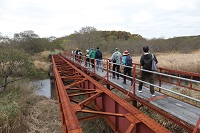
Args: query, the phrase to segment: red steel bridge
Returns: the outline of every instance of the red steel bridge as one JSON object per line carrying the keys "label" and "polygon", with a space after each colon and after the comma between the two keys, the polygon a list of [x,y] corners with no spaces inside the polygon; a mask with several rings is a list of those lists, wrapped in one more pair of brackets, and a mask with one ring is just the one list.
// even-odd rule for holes
{"label": "red steel bridge", "polygon": [[[81,133],[86,131],[83,126],[85,122],[86,122],[98,119],[103,119],[103,124],[106,123],[111,132],[120,133],[162,133],[177,132],[166,126],[166,121],[173,123],[170,125],[176,125],[184,130],[184,132],[195,133],[200,133],[200,100],[198,96],[200,95],[200,74],[167,69],[163,68],[158,68],[158,71],[154,72],[155,76],[155,84],[151,84],[147,82],[142,81],[138,78],[143,70],[139,64],[133,64],[132,71],[132,77],[127,76],[127,84],[122,84],[124,74],[120,73],[120,79],[112,79],[112,63],[107,59],[102,59],[102,66],[96,71],[96,60],[94,63],[94,69],[90,66],[86,66],[86,61],[85,57],[78,58],[75,60],[74,55],[65,53],[56,55],[52,55],[52,70],[60,112],[62,124],[63,133],[69,132],[70,133]],[[153,113],[165,119],[165,121],[154,120],[154,118],[145,113],[140,109],[145,108],[149,110]],[[149,92],[149,85],[152,85],[156,88],[155,97],[152,97]],[[143,92],[139,93],[137,89],[139,82],[144,82]],[[93,124],[89,127],[94,127],[98,125]],[[100,132],[109,132],[104,130]],[[124,68],[123,64],[120,68]],[[131,86],[131,79],[133,83]]]}

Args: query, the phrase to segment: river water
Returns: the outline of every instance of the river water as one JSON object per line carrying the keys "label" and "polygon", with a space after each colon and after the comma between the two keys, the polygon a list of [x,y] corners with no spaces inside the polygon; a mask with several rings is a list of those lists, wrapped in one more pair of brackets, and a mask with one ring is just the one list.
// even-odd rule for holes
{"label": "river water", "polygon": [[[50,81],[50,79],[46,79],[42,80],[39,80],[33,83],[35,84],[37,89],[36,88],[36,92],[35,90],[36,94],[47,97],[47,98],[51,98],[55,99],[56,95],[55,89],[54,86]],[[175,85],[167,83],[164,83],[163,81],[162,86],[162,87],[168,89],[172,89]],[[55,94],[50,94],[53,93]]]}
{"label": "river water", "polygon": [[44,80],[40,80],[34,83],[37,87],[36,94],[44,96],[48,98],[51,98],[51,86],[50,79],[46,79]]}

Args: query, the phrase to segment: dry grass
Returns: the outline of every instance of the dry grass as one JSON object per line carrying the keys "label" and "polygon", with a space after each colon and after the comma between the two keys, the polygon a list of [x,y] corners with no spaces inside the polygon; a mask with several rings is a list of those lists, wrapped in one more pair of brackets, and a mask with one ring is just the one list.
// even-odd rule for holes
{"label": "dry grass", "polygon": [[[190,54],[171,53],[157,53],[155,54],[158,60],[158,67],[171,69],[175,70],[179,70],[191,72],[200,73],[200,51],[196,51]],[[139,64],[140,58],[140,56],[133,57],[133,62]]]}
{"label": "dry grass", "polygon": [[49,71],[50,66],[50,62],[47,62],[36,60],[35,59],[34,64],[37,69],[41,69],[45,71]]}
{"label": "dry grass", "polygon": [[11,86],[10,84],[8,89],[0,93],[0,115],[0,128],[0,132],[9,133],[42,133],[61,133],[62,129],[60,119],[57,102],[54,100],[46,98],[42,96],[37,95],[33,92],[35,87],[27,81],[23,81],[25,82],[13,83]]}
{"label": "dry grass", "polygon": [[45,71],[49,71],[50,66],[50,62],[48,61],[48,57],[50,53],[49,51],[45,51],[38,53],[33,56],[34,62],[33,62],[35,66],[37,69],[41,69]]}
{"label": "dry grass", "polygon": [[31,109],[30,115],[26,117],[26,121],[29,128],[29,133],[36,133],[34,132],[41,133],[61,133],[62,131],[62,129],[59,114],[58,106],[55,100],[47,99],[46,98],[42,100],[37,102]]}

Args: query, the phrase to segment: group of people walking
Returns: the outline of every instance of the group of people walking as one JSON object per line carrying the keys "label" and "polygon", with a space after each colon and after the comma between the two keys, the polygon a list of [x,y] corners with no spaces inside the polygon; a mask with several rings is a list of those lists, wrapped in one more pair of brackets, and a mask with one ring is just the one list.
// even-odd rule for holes
{"label": "group of people walking", "polygon": [[[112,78],[114,79],[117,77],[118,80],[120,76],[120,66],[123,65],[124,67],[124,73],[123,80],[122,84],[126,84],[126,75],[128,75],[128,77],[131,77],[132,63],[132,59],[129,52],[126,50],[121,54],[118,49],[119,48],[116,48],[110,59],[113,65],[112,66]],[[158,63],[157,59],[155,55],[149,52],[149,48],[148,46],[144,46],[143,49],[143,53],[140,59],[140,63],[142,67],[142,72],[141,76],[141,80],[144,81],[147,79],[148,79],[150,84],[154,84],[153,75],[154,74],[148,71],[152,71],[152,60],[153,60],[157,63]],[[90,67],[90,63],[93,69],[94,67],[94,58],[96,61],[96,69],[97,71],[100,67],[101,68],[103,72],[102,61],[102,53],[98,46],[96,49],[96,51],[94,51],[94,48],[91,48],[90,51],[88,50],[87,49],[85,55],[86,59],[86,63],[85,65]],[[155,96],[154,86],[150,85],[150,92],[152,96]],[[143,82],[141,82],[139,83],[138,92],[142,93],[142,90]],[[131,86],[132,84],[132,79],[131,81]],[[76,60],[76,55],[75,58]]]}
{"label": "group of people walking", "polygon": [[[86,60],[85,64],[87,68],[89,65],[89,68],[91,64],[92,68],[94,68],[94,59],[96,59],[96,69],[97,71],[100,67],[101,68],[103,72],[102,61],[102,53],[99,48],[100,47],[97,47],[95,52],[94,48],[92,48],[89,50],[87,49],[85,54]],[[79,54],[79,52],[75,52],[75,60],[77,60],[76,56],[77,57],[79,56],[81,59],[82,54]],[[76,51],[81,51],[77,49]]]}

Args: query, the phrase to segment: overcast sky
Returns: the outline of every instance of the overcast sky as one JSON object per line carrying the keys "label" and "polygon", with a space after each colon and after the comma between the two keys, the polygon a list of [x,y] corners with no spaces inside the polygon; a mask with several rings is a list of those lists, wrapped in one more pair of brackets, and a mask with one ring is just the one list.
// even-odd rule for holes
{"label": "overcast sky", "polygon": [[139,34],[145,38],[151,39],[152,38],[168,38],[170,37],[200,35],[200,0],[0,0],[0,31],[3,35],[7,35],[12,37],[14,33],[19,33],[28,30],[32,30],[41,37],[49,37],[51,36],[60,37],[72,34],[75,31],[79,31],[83,27],[91,26],[98,30],[107,31],[115,30],[116,31],[124,31],[129,32],[132,34]]}

